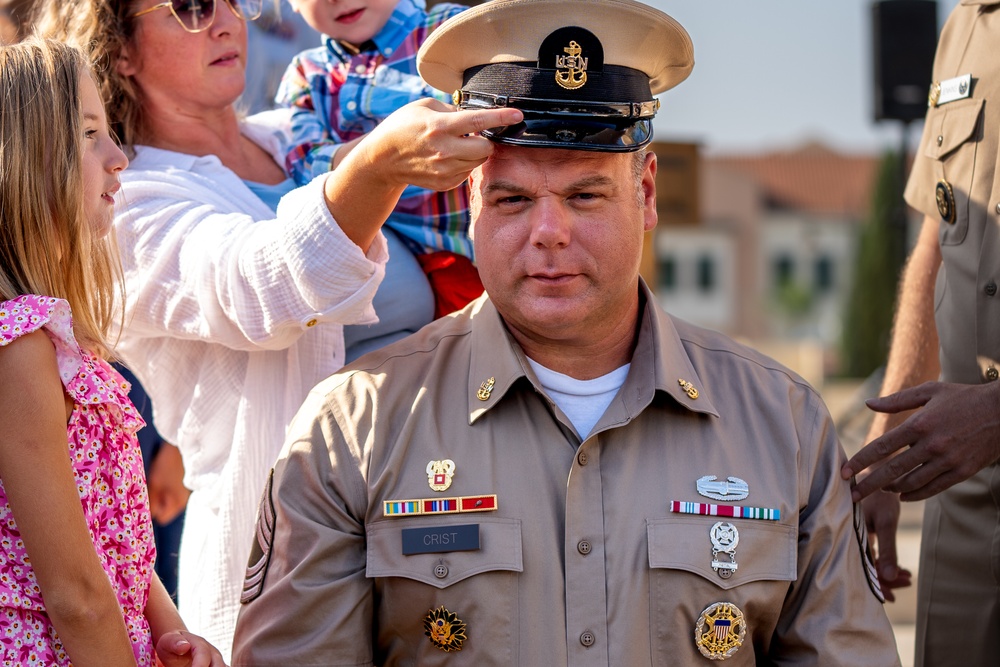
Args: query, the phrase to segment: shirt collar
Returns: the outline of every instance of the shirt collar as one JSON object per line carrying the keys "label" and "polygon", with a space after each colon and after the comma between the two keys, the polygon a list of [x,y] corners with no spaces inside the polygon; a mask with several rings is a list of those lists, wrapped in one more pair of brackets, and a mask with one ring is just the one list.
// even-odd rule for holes
{"label": "shirt collar", "polygon": [[[670,316],[655,305],[655,298],[643,281],[639,281],[645,305],[640,314],[640,329],[628,377],[623,388],[621,407],[624,411],[620,421],[628,421],[648,406],[658,391],[670,396],[677,404],[693,412],[719,416],[675,328]],[[477,307],[472,326],[472,355],[468,388],[469,424],[473,423],[501,400],[521,377],[533,378],[522,350],[512,337],[492,302],[484,296]]]}
{"label": "shirt collar", "polygon": [[[425,0],[400,0],[384,26],[370,41],[374,43],[376,50],[384,57],[390,56],[409,34],[419,27],[426,15],[425,8]],[[343,43],[328,36],[324,35],[324,43],[333,55],[343,63],[348,63],[358,52],[349,46],[345,48]]]}

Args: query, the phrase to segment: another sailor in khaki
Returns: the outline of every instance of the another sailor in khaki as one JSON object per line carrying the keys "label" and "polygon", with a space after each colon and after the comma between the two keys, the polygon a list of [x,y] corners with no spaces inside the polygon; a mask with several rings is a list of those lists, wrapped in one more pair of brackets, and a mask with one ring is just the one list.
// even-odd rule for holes
{"label": "another sailor in khaki", "polygon": [[471,177],[475,254],[488,295],[398,343],[370,354],[317,386],[299,413],[264,496],[234,646],[234,665],[700,665],[723,659],[729,664],[898,665],[895,643],[867,555],[863,524],[838,473],[845,459],[819,395],[791,371],[728,338],[669,317],[639,277],[643,235],[656,224],[655,155],[646,152],[657,93],[684,80],[694,63],[689,37],[673,19],[633,0],[506,0],[475,7],[446,24],[428,40],[419,57],[421,74],[435,87],[455,90],[460,107],[516,104],[526,112],[524,124],[484,132],[497,142],[493,154]]}
{"label": "another sailor in khaki", "polygon": [[[890,414],[877,415],[868,439],[874,441],[854,457],[846,474],[855,474],[874,463],[871,474],[857,484],[861,496],[883,486],[902,495],[903,500],[926,500],[919,569],[915,665],[921,667],[998,664],[1000,656],[1000,440],[1000,283],[1000,54],[1000,3],[996,0],[961,0],[946,21],[937,50],[923,135],[906,189],[906,202],[926,216],[902,281],[894,334],[882,395],[893,394],[874,405]],[[893,588],[898,570],[894,546],[899,501],[895,493],[883,493],[865,500],[866,509],[878,526],[879,568],[885,586]],[[896,412],[922,408],[905,422]],[[880,460],[899,451],[890,468]]]}

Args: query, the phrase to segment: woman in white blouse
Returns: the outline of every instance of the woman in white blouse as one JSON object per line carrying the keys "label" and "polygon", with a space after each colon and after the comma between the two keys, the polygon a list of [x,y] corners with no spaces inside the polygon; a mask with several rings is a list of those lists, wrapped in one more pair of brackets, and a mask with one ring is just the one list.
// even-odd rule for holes
{"label": "woman in white blouse", "polygon": [[381,124],[332,172],[293,191],[282,168],[287,115],[279,111],[241,119],[233,105],[245,87],[246,20],[260,13],[260,0],[192,3],[151,0],[46,0],[44,30],[89,46],[104,58],[102,87],[111,118],[133,159],[124,175],[115,224],[123,261],[127,296],[124,331],[118,351],[152,397],[158,431],[181,450],[190,495],[180,553],[179,608],[190,628],[221,648],[228,659],[258,500],[292,417],[313,385],[344,364],[343,324],[376,322],[371,300],[383,276],[387,252],[379,229],[407,183],[442,190],[457,186],[492,151],[491,143],[475,134],[484,128],[520,122],[520,111],[457,112],[429,99],[406,106]]}

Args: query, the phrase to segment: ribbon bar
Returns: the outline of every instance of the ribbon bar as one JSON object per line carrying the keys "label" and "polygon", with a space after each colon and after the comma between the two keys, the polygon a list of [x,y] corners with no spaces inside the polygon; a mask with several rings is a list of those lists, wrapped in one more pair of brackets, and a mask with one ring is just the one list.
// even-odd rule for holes
{"label": "ribbon bar", "polygon": [[384,501],[384,517],[394,517],[490,511],[497,511],[497,495],[483,495],[479,496],[401,500],[390,500]]}
{"label": "ribbon bar", "polygon": [[776,521],[780,520],[780,509],[727,505],[711,504],[681,501],[670,501],[670,511],[676,513],[749,519]]}

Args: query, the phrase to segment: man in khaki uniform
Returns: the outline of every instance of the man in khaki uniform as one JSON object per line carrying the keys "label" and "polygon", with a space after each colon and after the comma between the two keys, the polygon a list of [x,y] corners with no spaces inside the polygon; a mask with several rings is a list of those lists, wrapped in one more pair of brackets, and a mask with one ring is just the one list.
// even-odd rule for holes
{"label": "man in khaki uniform", "polygon": [[[895,545],[900,500],[926,500],[918,582],[916,666],[985,665],[1000,661],[1000,430],[1000,320],[1000,171],[997,167],[1000,136],[1000,1],[963,0],[950,16],[940,37],[923,137],[905,193],[907,202],[926,216],[903,277],[893,339],[882,394],[894,394],[869,403],[878,412],[869,434],[870,444],[853,458],[842,474],[850,476],[878,463],[855,488],[859,499],[883,487],[889,490],[865,498],[865,508],[877,536],[879,577],[887,588],[909,584],[909,572],[898,568]],[[889,465],[880,461],[902,449]],[[922,408],[904,421],[906,410]]]}
{"label": "man in khaki uniform", "polygon": [[867,574],[863,524],[853,513],[848,483],[837,476],[844,459],[822,399],[804,381],[780,365],[722,336],[673,319],[662,311],[638,275],[644,233],[656,225],[655,155],[645,152],[658,93],[684,80],[693,66],[692,46],[685,30],[667,15],[632,0],[507,0],[478,6],[449,21],[426,42],[418,58],[421,75],[434,87],[453,91],[462,109],[512,104],[525,111],[524,123],[483,132],[496,142],[493,154],[471,177],[475,254],[489,296],[356,363],[317,386],[298,415],[264,497],[234,647],[234,665],[700,665],[727,658],[730,664],[897,665],[899,659],[877,586]]}

